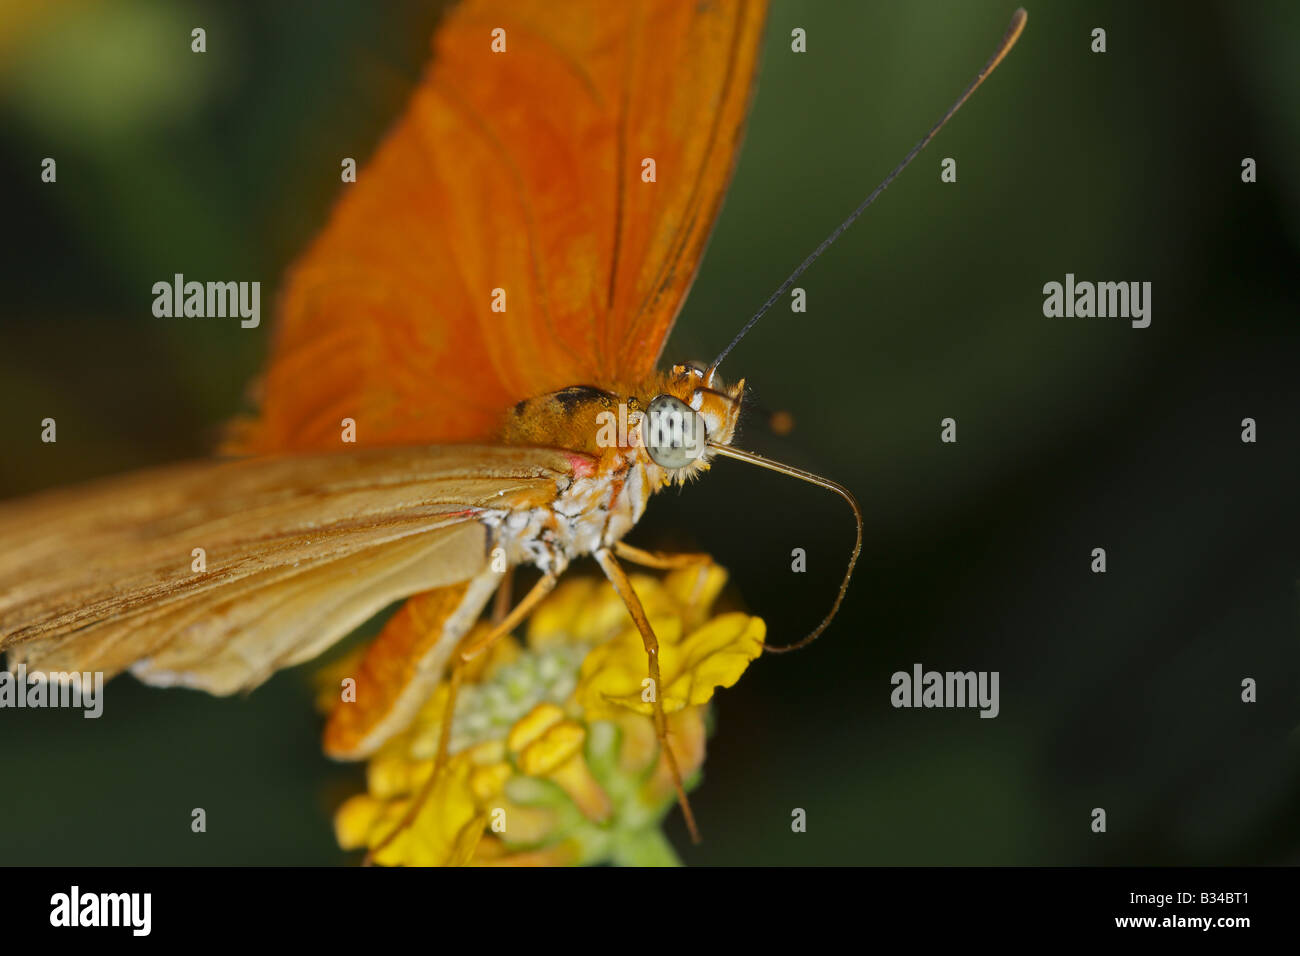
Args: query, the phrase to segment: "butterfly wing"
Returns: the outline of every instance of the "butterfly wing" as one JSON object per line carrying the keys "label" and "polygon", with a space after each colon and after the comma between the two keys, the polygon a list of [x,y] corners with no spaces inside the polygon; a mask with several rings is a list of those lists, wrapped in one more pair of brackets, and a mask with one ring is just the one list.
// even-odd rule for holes
{"label": "butterfly wing", "polygon": [[104,671],[107,677],[131,666],[138,677],[153,683],[179,683],[221,694],[251,688],[280,668],[310,658],[396,599],[471,580],[487,563],[486,528],[474,518],[479,509],[532,507],[554,500],[558,484],[571,479],[574,456],[539,449],[462,446],[451,448],[366,449],[344,454],[261,458],[180,465],[0,506],[0,538],[9,544],[0,554],[0,648],[8,652],[9,664],[49,671]]}
{"label": "butterfly wing", "polygon": [[[481,440],[496,436],[507,408],[523,398],[574,384],[636,382],[651,371],[696,270],[733,167],[751,91],[765,9],[761,0],[578,2],[468,0],[455,8],[435,38],[435,59],[407,111],[340,202],[327,227],[287,278],[258,417],[236,431],[231,450],[262,455],[337,449],[342,419],[353,418],[364,447]],[[395,728],[441,672],[442,661],[482,608],[485,540],[473,508],[549,500],[574,458],[538,450],[464,447],[445,451],[280,458],[188,466],[0,509],[0,540],[23,542],[0,558],[0,642],[11,662],[49,670],[132,670],[148,682],[188,684],[222,694],[256,685],[276,669],[311,657],[392,600],[420,592],[385,629],[361,672],[379,703],[332,725],[331,753],[364,753]],[[193,571],[194,548],[206,550],[207,570]],[[504,31],[504,52],[492,50],[496,30]]]}
{"label": "butterfly wing", "polygon": [[354,693],[336,703],[326,725],[323,744],[326,754],[336,759],[359,759],[370,755],[395,733],[404,730],[438,686],[451,653],[469,631],[489,597],[494,579],[481,577],[466,583],[444,587],[414,595],[388,620],[379,635],[368,646],[349,674],[354,683]]}
{"label": "butterfly wing", "polygon": [[434,38],[434,61],[398,123],[344,194],[324,231],[288,275],[258,417],[236,431],[231,447],[244,453],[336,448],[342,418],[353,418],[363,445],[488,440],[498,433],[505,410],[521,399],[572,385],[638,382],[652,371],[698,266],[732,171],[751,94],[765,13],[762,0],[516,1],[467,0],[452,10]]}

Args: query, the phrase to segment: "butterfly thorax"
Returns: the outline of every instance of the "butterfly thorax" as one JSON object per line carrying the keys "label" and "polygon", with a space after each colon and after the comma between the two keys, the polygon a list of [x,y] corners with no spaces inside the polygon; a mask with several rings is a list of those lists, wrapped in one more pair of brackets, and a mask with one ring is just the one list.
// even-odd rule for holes
{"label": "butterfly thorax", "polygon": [[[703,440],[729,445],[735,432],[744,388],[743,380],[728,389],[714,380],[706,388],[703,373],[693,367],[677,366],[633,387],[577,385],[518,402],[509,413],[501,438],[507,444],[561,449],[571,454],[572,476],[566,485],[562,480],[556,498],[543,506],[483,515],[511,563],[527,563],[558,574],[571,559],[614,544],[639,521],[651,496],[668,485],[683,483],[709,469],[709,455]],[[688,420],[687,425],[703,429],[698,454],[676,467],[664,466],[665,455],[652,455],[648,444],[660,441],[659,432],[650,430],[668,401],[664,397],[673,398]]]}

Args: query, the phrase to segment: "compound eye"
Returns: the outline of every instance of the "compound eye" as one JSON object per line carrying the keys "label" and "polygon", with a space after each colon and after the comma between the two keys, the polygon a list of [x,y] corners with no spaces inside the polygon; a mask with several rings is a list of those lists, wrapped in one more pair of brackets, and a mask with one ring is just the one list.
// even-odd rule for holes
{"label": "compound eye", "polygon": [[655,463],[667,469],[674,470],[685,467],[703,454],[707,441],[707,433],[703,418],[686,404],[672,395],[661,394],[651,401],[640,425],[642,443]]}

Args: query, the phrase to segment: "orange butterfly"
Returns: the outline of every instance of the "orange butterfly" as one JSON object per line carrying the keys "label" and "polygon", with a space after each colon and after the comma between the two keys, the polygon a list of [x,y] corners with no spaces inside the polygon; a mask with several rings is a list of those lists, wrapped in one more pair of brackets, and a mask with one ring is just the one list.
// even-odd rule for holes
{"label": "orange butterfly", "polygon": [[[649,680],[659,683],[656,637],[620,562],[669,569],[701,558],[645,552],[622,542],[655,492],[701,473],[719,453],[812,481],[844,496],[858,517],[858,540],[835,605],[808,642],[826,627],[843,597],[861,541],[861,518],[849,492],[829,481],[730,447],[744,396],[744,381],[726,385],[712,366],[656,369],[661,349],[691,283],[733,170],[754,82],[766,6],[759,0],[600,2],[594,0],[467,0],[451,12],[434,37],[433,63],[399,122],[337,206],[327,227],[288,275],[257,418],[237,424],[225,451],[243,458],[175,466],[0,507],[0,642],[11,666],[50,671],[131,671],[139,680],[227,694],[255,687],[280,668],[311,659],[393,601],[407,601],[368,649],[358,677],[357,703],[336,709],[326,728],[326,750],[336,758],[361,758],[403,729],[450,668],[450,709],[463,665],[522,622],[575,559],[591,554],[622,597],[646,644]],[[526,564],[541,571],[540,581],[482,637],[464,641],[495,593],[508,594],[509,569]],[[689,827],[695,829],[655,695],[654,720]],[[948,116],[1003,56],[1024,24],[1022,12],[993,58]],[[189,557],[200,546],[207,560],[199,571]],[[446,757],[445,733],[430,784]]]}

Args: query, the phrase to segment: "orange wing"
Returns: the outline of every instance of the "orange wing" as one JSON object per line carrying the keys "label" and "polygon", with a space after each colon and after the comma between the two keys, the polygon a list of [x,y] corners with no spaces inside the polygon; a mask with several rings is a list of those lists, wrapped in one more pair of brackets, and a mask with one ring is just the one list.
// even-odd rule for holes
{"label": "orange wing", "polygon": [[[405,113],[334,210],[329,224],[288,276],[258,418],[235,435],[231,450],[246,453],[337,448],[341,418],[354,418],[361,444],[468,441],[494,438],[507,408],[518,400],[570,385],[641,381],[652,370],[697,269],[732,171],[753,84],[765,10],[763,0],[514,0],[467,0],[450,13],[434,39],[434,61]],[[655,182],[642,181],[645,159],[655,160]],[[505,312],[492,311],[497,289],[505,291]]]}
{"label": "orange wing", "polygon": [[[558,481],[571,479],[575,455],[543,449],[465,446],[454,448],[361,449],[343,454],[254,458],[230,462],[208,461],[176,465],[0,505],[0,650],[8,653],[10,665],[45,671],[104,671],[108,677],[130,666],[146,683],[191,685],[220,695],[254,687],[279,668],[310,659],[391,602],[422,591],[462,585],[486,565],[489,538],[472,513],[481,508],[527,508],[552,500]],[[204,549],[204,566],[196,569],[194,548]]]}

